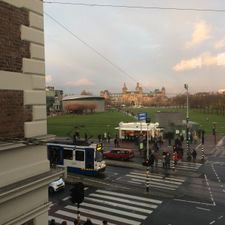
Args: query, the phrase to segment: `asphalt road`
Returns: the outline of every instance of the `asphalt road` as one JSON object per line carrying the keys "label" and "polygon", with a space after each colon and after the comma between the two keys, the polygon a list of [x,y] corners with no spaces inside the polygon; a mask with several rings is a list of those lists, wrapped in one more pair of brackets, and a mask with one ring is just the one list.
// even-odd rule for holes
{"label": "asphalt road", "polygon": [[[99,177],[89,177],[75,176],[74,180],[84,182],[86,186],[85,195],[85,199],[80,208],[81,214],[81,218],[84,222],[88,217],[96,224],[101,224],[102,219],[107,219],[112,224],[123,225],[127,224],[158,225],[191,225],[195,224],[202,225],[225,225],[225,145],[220,146],[212,146],[207,152],[207,161],[203,164],[198,164],[183,162],[179,163],[175,170],[165,170],[161,168],[154,168],[150,175],[150,191],[146,192],[145,184],[146,182],[146,169],[123,167],[124,166],[108,167],[103,176]],[[49,211],[49,218],[55,218],[58,223],[63,220],[67,220],[70,225],[76,216],[76,208],[70,201],[69,197],[71,185],[67,183],[66,190],[50,195],[50,200],[52,204]]]}

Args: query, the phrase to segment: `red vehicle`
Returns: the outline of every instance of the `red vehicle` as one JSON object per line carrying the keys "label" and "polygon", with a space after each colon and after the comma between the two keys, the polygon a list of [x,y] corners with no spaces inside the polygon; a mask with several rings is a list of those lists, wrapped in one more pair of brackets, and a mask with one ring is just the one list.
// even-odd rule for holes
{"label": "red vehicle", "polygon": [[125,160],[129,160],[133,158],[134,156],[134,151],[132,149],[120,148],[114,148],[109,151],[103,152],[104,159],[105,158],[112,159]]}

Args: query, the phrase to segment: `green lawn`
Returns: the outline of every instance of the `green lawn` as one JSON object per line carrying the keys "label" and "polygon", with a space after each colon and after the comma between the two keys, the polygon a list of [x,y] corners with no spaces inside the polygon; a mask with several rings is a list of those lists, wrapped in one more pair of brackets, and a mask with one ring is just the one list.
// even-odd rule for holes
{"label": "green lawn", "polygon": [[81,137],[85,137],[84,136],[85,131],[88,135],[88,136],[92,136],[97,139],[98,134],[102,134],[105,132],[109,132],[112,137],[114,137],[116,133],[115,127],[118,127],[119,122],[123,121],[124,122],[128,122],[135,121],[135,119],[120,112],[115,111],[113,112],[106,112],[96,113],[85,115],[68,115],[52,117],[48,118],[48,133],[50,134],[54,134],[58,136],[72,136],[75,131],[77,131],[80,133]]}
{"label": "green lawn", "polygon": [[[200,127],[204,129],[207,134],[211,134],[212,132],[213,123],[215,122],[216,124],[216,129],[217,133],[223,134],[224,136],[225,132],[225,116],[222,115],[210,114],[203,113],[198,110],[194,109],[190,109],[189,112],[189,116],[190,120],[196,122],[200,124]],[[155,122],[154,119],[154,113],[158,111],[162,111],[161,112],[165,111],[170,112],[168,111],[175,112],[181,112],[184,114],[184,118],[186,118],[186,108],[181,109],[173,108],[139,108],[137,109],[129,109],[127,110],[131,111],[136,114],[139,112],[147,112],[153,122]]]}
{"label": "green lawn", "polygon": [[[81,137],[85,137],[84,136],[85,131],[89,136],[96,138],[98,134],[102,134],[105,132],[109,132],[113,138],[117,132],[114,128],[118,126],[119,122],[130,122],[135,121],[135,119],[123,113],[115,111],[107,112],[96,113],[85,115],[68,115],[52,117],[48,118],[48,134],[54,134],[58,136],[71,136],[76,131],[80,132]],[[212,126],[213,122],[216,122],[216,132],[225,135],[225,116],[212,114],[205,114],[200,112],[196,110],[190,110],[189,116],[191,121],[198,122],[208,135],[212,133]],[[186,109],[182,109],[160,108],[145,108],[135,109],[126,109],[135,114],[139,112],[147,112],[153,122],[154,122],[154,113],[157,111],[180,111],[184,113],[184,117],[186,117]]]}

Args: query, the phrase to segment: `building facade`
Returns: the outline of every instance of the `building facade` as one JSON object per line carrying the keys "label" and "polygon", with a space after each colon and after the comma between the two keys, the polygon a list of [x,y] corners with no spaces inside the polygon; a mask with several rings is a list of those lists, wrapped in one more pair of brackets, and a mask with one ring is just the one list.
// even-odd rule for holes
{"label": "building facade", "polygon": [[47,86],[49,87],[46,87],[46,100],[47,112],[49,115],[52,111],[52,113],[62,112],[62,104],[63,94],[63,90],[58,90],[51,86]]}
{"label": "building facade", "polygon": [[82,113],[87,112],[85,113],[92,112],[104,112],[105,110],[105,100],[104,98],[99,96],[95,96],[79,95],[80,96],[70,95],[72,96],[67,96],[63,97],[63,111],[66,112],[78,112]]}
{"label": "building facade", "polygon": [[0,163],[1,167],[0,174],[0,224],[9,225],[48,225],[48,185],[50,181],[62,175],[62,171],[56,172],[50,170],[45,142],[47,135],[46,104],[45,79],[44,37],[43,20],[43,2],[40,0],[0,0],[0,125]]}
{"label": "building facade", "polygon": [[139,83],[136,84],[136,88],[132,91],[128,90],[128,89],[125,83],[124,84],[121,93],[111,93],[107,90],[105,90],[100,92],[100,96],[104,97],[106,100],[107,104],[111,104],[116,106],[120,106],[124,105],[129,106],[147,106],[156,105],[160,103],[164,104],[165,103],[167,99],[166,95],[166,91],[164,87],[160,90],[159,89],[155,89],[155,91],[151,92],[144,92],[142,88]]}

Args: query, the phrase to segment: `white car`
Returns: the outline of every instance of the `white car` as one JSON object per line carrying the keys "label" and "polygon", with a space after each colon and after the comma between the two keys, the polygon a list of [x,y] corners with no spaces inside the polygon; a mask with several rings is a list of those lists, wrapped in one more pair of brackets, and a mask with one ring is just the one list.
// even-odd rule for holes
{"label": "white car", "polygon": [[54,181],[49,184],[49,192],[51,193],[56,192],[60,190],[65,188],[65,183],[63,179],[64,178],[60,178]]}

